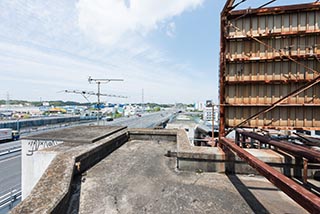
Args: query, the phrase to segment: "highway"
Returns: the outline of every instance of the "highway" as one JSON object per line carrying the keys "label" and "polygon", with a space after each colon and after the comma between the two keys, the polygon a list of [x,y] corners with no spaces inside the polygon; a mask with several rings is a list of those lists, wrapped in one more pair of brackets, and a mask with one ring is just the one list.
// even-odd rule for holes
{"label": "highway", "polygon": [[[13,141],[15,142],[1,143],[0,146],[0,151],[2,151],[0,154],[0,197],[9,192],[13,189],[21,187],[21,152],[19,151],[13,152],[8,154],[4,154],[3,151],[11,149],[21,146],[21,141]],[[102,120],[98,122],[94,122],[82,124],[77,125],[89,125],[87,124],[95,125],[98,123],[99,125],[122,126],[126,126],[130,128],[149,128],[153,127],[167,119],[172,115],[173,115],[173,111],[160,111],[162,112],[148,113],[142,114],[140,117],[136,115],[128,117],[124,117],[118,118],[113,121]],[[46,131],[41,128],[36,131],[29,133],[23,134],[23,136],[36,133]],[[55,129],[61,129],[57,126],[52,127],[47,127],[49,131]],[[2,214],[4,210],[0,208],[0,214]],[[4,209],[8,209],[7,207]]]}
{"label": "highway", "polygon": [[19,141],[14,141],[12,142],[0,143],[0,151],[15,147],[21,146],[21,142]]}
{"label": "highway", "polygon": [[12,190],[12,188],[20,188],[21,182],[21,154],[22,153],[18,152],[14,155],[11,155],[7,157],[1,157],[0,162],[0,168],[1,172],[0,181],[0,191],[1,195],[8,192]]}
{"label": "highway", "polygon": [[163,122],[165,119],[169,118],[172,114],[172,112],[155,112],[157,113],[152,113],[144,114],[140,117],[136,115],[129,117],[125,117],[119,118],[113,121],[103,121],[105,120],[99,121],[100,126],[101,125],[120,126],[126,126],[129,128],[150,128],[155,126],[159,123]]}

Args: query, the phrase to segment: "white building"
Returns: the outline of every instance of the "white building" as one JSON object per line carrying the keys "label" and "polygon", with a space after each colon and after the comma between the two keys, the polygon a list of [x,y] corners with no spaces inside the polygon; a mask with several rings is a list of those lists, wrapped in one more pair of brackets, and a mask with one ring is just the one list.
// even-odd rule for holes
{"label": "white building", "polygon": [[213,109],[212,111],[212,107],[205,107],[203,110],[203,120],[208,123],[211,124],[212,124],[213,119],[214,121],[214,125],[218,125],[218,121],[219,109],[217,105],[214,105]]}
{"label": "white building", "polygon": [[205,107],[205,102],[196,102],[194,107],[196,110],[203,111]]}

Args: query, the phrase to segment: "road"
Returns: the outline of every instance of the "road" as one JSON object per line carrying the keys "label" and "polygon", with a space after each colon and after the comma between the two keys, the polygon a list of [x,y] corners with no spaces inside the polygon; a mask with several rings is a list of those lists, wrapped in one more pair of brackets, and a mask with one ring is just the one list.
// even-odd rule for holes
{"label": "road", "polygon": [[2,195],[5,193],[9,192],[13,188],[20,188],[21,182],[21,153],[17,152],[15,155],[4,158],[2,157],[0,160],[0,168],[1,172],[0,181],[0,194]]}
{"label": "road", "polygon": [[15,147],[21,146],[21,141],[12,141],[14,142],[10,142],[2,143],[0,145],[0,151],[8,149]]}
{"label": "road", "polygon": [[100,126],[101,125],[120,126],[126,126],[129,128],[150,128],[156,126],[157,124],[162,122],[168,118],[172,115],[172,112],[155,112],[157,113],[152,113],[144,114],[143,113],[141,117],[134,115],[136,116],[126,117],[120,118],[113,121],[99,121]]}
{"label": "road", "polygon": [[[21,186],[21,151],[9,154],[0,156],[0,196],[11,191],[12,188],[16,188]],[[170,111],[162,112],[148,113],[142,114],[141,118],[135,115],[136,116],[118,118],[113,121],[102,121],[104,120],[99,121],[99,125],[122,126],[126,126],[130,128],[148,128],[153,127],[159,123],[170,117],[174,113]],[[11,148],[21,145],[21,141],[17,141],[13,142],[4,143],[0,144],[0,151]],[[51,130],[55,129],[59,129],[59,127],[47,127]],[[34,134],[35,132],[30,133],[22,135],[24,136],[30,134]],[[39,129],[39,132],[43,132],[45,130]],[[91,124],[95,124],[98,122],[91,122]],[[83,125],[89,125],[88,124],[80,124]]]}

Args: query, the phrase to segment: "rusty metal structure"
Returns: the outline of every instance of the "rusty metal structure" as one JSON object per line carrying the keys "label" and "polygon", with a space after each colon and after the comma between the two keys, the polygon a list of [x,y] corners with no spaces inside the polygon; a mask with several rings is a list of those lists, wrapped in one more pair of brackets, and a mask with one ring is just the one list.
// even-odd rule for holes
{"label": "rusty metal structure", "polygon": [[241,127],[272,129],[299,129],[320,130],[320,83],[320,31],[320,1],[306,4],[272,7],[263,7],[274,0],[269,2],[255,9],[239,10],[234,10],[242,1],[235,4],[235,0],[228,0],[221,14],[221,41],[220,64],[220,135],[225,136],[226,130]]}
{"label": "rusty metal structure", "polygon": [[[227,0],[221,13],[220,60],[220,73],[219,77],[220,87],[220,124],[219,128],[220,146],[226,153],[229,160],[233,160],[232,156],[237,155],[308,211],[312,213],[320,213],[320,188],[312,186],[308,181],[308,167],[320,168],[320,152],[303,146],[293,144],[287,141],[273,139],[268,136],[254,132],[249,132],[239,128],[251,128],[288,130],[292,129],[313,130],[320,130],[320,1],[307,4],[281,6],[264,8],[275,0],[269,1],[255,9],[239,10],[234,10],[237,6],[247,0]],[[272,149],[282,154],[290,154],[295,160],[293,177],[281,173],[244,149],[250,147],[257,149]],[[236,130],[234,140],[225,137],[231,130]]]}
{"label": "rusty metal structure", "polygon": [[[262,175],[264,176],[272,183],[280,189],[294,200],[303,207],[310,213],[320,213],[320,197],[313,192],[300,185],[295,181],[284,175],[275,169],[243,149],[239,146],[239,142],[235,142],[230,139],[223,137],[222,136],[220,142],[225,149],[230,149],[234,152]],[[260,140],[267,144],[263,136],[257,136],[253,133],[242,132],[241,135],[248,137],[249,136],[256,140]],[[291,152],[295,150],[294,145],[292,148],[287,148],[283,151]],[[304,162],[304,169],[306,164]]]}

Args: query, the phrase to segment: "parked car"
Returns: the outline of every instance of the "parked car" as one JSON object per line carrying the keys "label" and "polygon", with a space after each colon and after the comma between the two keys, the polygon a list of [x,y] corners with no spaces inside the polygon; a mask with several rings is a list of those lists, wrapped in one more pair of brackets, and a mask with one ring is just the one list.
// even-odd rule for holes
{"label": "parked car", "polygon": [[110,116],[106,116],[108,117],[103,117],[102,120],[105,121],[113,121],[113,118]]}

